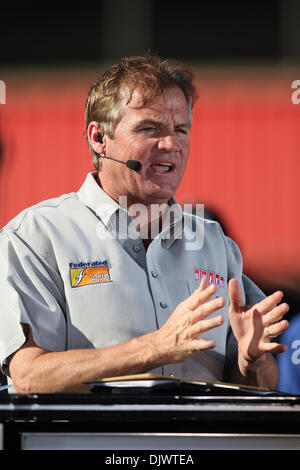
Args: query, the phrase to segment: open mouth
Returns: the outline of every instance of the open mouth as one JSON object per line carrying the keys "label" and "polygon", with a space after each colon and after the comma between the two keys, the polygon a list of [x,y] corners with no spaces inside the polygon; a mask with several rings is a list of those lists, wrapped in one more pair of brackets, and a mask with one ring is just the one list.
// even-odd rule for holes
{"label": "open mouth", "polygon": [[167,162],[162,162],[158,163],[151,165],[152,170],[157,173],[164,174],[169,173],[173,171],[175,167],[176,166],[171,163]]}

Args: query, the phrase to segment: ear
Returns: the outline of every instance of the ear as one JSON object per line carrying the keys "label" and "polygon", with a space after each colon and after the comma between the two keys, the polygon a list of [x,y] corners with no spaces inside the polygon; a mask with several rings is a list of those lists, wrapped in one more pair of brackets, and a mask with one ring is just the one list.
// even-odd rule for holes
{"label": "ear", "polygon": [[[87,132],[87,136],[90,144],[94,151],[99,154],[101,155],[105,155],[106,142],[105,136],[102,135],[102,131],[99,127],[99,123],[95,121],[91,121],[88,126]],[[99,141],[99,137],[98,134],[100,133],[102,137],[102,141],[103,142]]]}

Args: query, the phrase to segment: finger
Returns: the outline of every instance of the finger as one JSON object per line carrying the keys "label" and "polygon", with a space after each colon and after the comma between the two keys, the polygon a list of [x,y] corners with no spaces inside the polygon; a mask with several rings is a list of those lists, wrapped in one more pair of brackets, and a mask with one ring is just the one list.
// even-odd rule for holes
{"label": "finger", "polygon": [[279,354],[284,352],[288,349],[287,348],[285,345],[277,343],[271,342],[267,342],[269,343],[264,343],[264,352],[274,354]]}
{"label": "finger", "polygon": [[190,349],[193,351],[201,351],[214,348],[216,345],[216,341],[212,340],[197,339],[190,341]]}
{"label": "finger", "polygon": [[282,300],[283,296],[283,292],[279,291],[277,291],[265,298],[263,300],[256,304],[256,307],[262,315],[264,315],[270,311],[272,309]]}
{"label": "finger", "polygon": [[253,330],[253,341],[258,343],[260,339],[262,336],[264,326],[262,320],[263,318],[259,311],[254,307],[251,311],[250,314],[251,323]]}
{"label": "finger", "polygon": [[210,316],[211,314],[224,307],[226,303],[226,301],[224,297],[219,297],[208,301],[197,308],[190,314],[190,320],[191,324],[193,324]]}
{"label": "finger", "polygon": [[201,291],[205,289],[210,285],[209,281],[207,277],[203,276],[200,283],[199,290],[201,290]]}
{"label": "finger", "polygon": [[191,337],[198,336],[203,333],[217,327],[222,325],[224,322],[224,317],[221,315],[208,319],[199,321],[192,326],[190,330]]}
{"label": "finger", "polygon": [[231,279],[228,284],[228,292],[230,303],[230,310],[234,312],[239,312],[241,307],[243,304],[243,299],[241,290],[240,285],[237,279]]}
{"label": "finger", "polygon": [[274,308],[268,313],[266,313],[263,317],[263,322],[264,326],[268,326],[274,323],[279,321],[289,310],[289,306],[287,303],[283,303]]}
{"label": "finger", "polygon": [[215,284],[211,284],[207,287],[203,287],[206,285],[204,280],[203,284],[201,283],[199,288],[197,288],[191,296],[185,301],[186,305],[190,310],[194,310],[195,309],[200,305],[208,301],[211,297],[211,296],[215,294],[217,288]]}
{"label": "finger", "polygon": [[283,320],[275,324],[268,326],[265,330],[265,335],[269,338],[276,337],[282,334],[289,326],[289,324],[287,320]]}

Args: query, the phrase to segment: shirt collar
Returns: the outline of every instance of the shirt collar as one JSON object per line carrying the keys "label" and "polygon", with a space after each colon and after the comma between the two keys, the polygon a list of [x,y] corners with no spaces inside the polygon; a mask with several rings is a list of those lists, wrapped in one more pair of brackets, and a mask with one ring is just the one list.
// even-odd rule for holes
{"label": "shirt collar", "polygon": [[77,193],[78,198],[87,206],[96,213],[96,214],[102,221],[107,228],[109,223],[111,218],[117,211],[120,207],[117,202],[112,199],[107,193],[105,193],[96,181],[95,176],[96,178],[97,172],[93,171],[88,173],[85,181]]}
{"label": "shirt collar", "polygon": [[165,214],[164,219],[166,221],[161,232],[158,237],[162,239],[163,246],[169,248],[174,241],[179,238],[182,238],[183,226],[184,221],[182,208],[176,201],[174,198],[171,198],[168,204],[169,208]]}
{"label": "shirt collar", "polygon": [[[97,174],[96,170],[88,173],[85,181],[77,193],[79,200],[93,211],[100,218],[104,225],[108,228],[114,215],[119,211],[127,215],[128,215],[127,211],[123,208],[106,193],[102,189],[97,182],[95,178]],[[168,203],[169,208],[164,218],[165,222],[162,230],[156,238],[162,239],[163,245],[168,249],[176,239],[182,237],[183,227],[183,212],[181,207],[172,196]]]}

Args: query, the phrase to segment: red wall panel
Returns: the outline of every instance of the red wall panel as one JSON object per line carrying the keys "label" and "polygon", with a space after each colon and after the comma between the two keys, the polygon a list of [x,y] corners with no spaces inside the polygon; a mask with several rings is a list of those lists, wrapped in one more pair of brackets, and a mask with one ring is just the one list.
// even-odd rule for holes
{"label": "red wall panel", "polygon": [[[193,201],[204,203],[219,214],[230,234],[237,241],[243,252],[246,270],[256,277],[272,284],[279,283],[297,287],[300,275],[300,221],[298,215],[299,198],[298,193],[300,166],[300,106],[291,103],[291,82],[300,77],[300,73],[294,70],[281,72],[277,70],[217,70],[198,70],[197,75],[199,98],[194,113],[190,159],[186,173],[176,196],[181,203]],[[0,226],[4,224],[24,208],[47,198],[78,189],[85,177],[86,172],[92,169],[91,158],[84,136],[84,105],[89,86],[97,77],[97,72],[92,70],[73,74],[39,74],[20,76],[9,74],[0,78],[5,80],[7,91],[6,105],[0,105],[0,137],[2,144],[2,159],[0,163]]]}

